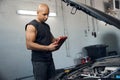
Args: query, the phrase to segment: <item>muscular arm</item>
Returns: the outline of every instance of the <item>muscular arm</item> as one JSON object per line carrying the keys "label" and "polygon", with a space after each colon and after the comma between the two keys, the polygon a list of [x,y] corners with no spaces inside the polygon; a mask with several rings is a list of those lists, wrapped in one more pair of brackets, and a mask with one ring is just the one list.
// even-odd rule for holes
{"label": "muscular arm", "polygon": [[[54,43],[51,43],[51,44],[47,46],[45,45],[41,45],[37,43],[35,43],[36,36],[37,32],[34,26],[32,25],[27,25],[26,32],[26,45],[27,49],[32,50],[46,51],[52,51],[56,50],[56,48],[58,45]],[[53,39],[54,41],[54,38]]]}

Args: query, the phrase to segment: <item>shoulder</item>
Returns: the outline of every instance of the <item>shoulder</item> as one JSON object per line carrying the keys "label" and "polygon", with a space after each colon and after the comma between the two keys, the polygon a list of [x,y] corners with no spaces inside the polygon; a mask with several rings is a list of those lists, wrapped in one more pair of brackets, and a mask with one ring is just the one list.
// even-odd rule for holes
{"label": "shoulder", "polygon": [[49,24],[45,23],[43,23],[46,27],[50,28]]}
{"label": "shoulder", "polygon": [[43,24],[49,27],[50,26],[46,23]]}
{"label": "shoulder", "polygon": [[35,27],[36,26],[30,25],[27,26],[25,31],[28,32],[36,32],[37,31]]}
{"label": "shoulder", "polygon": [[33,27],[34,28],[38,26],[38,22],[36,20],[32,20],[32,21],[26,24],[25,27],[25,31],[27,28],[28,27]]}

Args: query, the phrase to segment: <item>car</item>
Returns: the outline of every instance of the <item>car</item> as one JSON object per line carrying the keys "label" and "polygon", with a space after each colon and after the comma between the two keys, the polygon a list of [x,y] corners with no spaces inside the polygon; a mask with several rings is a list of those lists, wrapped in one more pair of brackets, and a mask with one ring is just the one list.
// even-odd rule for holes
{"label": "car", "polygon": [[97,80],[95,79],[100,80],[105,80],[109,79],[107,80],[116,79],[120,79],[120,55],[116,55],[114,56],[110,56],[97,59],[93,61],[90,61],[86,63],[77,65],[73,67],[65,69],[54,77],[54,80],[89,80],[93,79]]}
{"label": "car", "polygon": [[[67,68],[60,69],[62,70],[54,76],[51,80],[95,80],[93,79],[98,80],[112,80],[110,79],[114,80],[117,79],[119,80],[120,78],[120,55],[113,55],[115,56],[111,55],[113,56],[108,56],[102,57],[92,60],[85,62],[87,63],[78,64],[78,65]],[[75,14],[76,11],[78,10],[82,11],[87,14],[99,20],[106,22],[108,24],[112,25],[117,28],[120,29],[120,20],[116,19],[116,18],[105,13],[92,7],[86,5],[81,3],[79,3],[73,0],[61,0],[66,3],[67,3],[67,7],[69,5],[74,8],[76,9],[74,13],[72,12],[72,14]]]}

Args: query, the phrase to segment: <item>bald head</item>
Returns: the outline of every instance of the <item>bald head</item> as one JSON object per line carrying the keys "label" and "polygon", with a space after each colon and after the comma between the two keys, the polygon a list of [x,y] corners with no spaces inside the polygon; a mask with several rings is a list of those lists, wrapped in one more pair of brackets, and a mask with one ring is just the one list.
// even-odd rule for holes
{"label": "bald head", "polygon": [[47,4],[42,3],[40,4],[39,5],[37,9],[37,20],[40,22],[45,22],[48,18],[49,12],[49,8]]}
{"label": "bald head", "polygon": [[49,11],[49,8],[47,4],[42,3],[40,4],[39,5],[37,9],[37,12],[44,11],[46,10]]}

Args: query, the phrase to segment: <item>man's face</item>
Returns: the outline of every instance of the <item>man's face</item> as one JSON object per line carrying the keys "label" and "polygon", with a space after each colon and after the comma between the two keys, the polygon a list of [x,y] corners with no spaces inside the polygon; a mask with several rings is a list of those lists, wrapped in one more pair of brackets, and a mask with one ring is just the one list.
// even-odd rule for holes
{"label": "man's face", "polygon": [[37,12],[38,16],[38,18],[41,22],[45,22],[48,18],[49,13],[49,9],[45,7],[44,7],[39,11]]}

